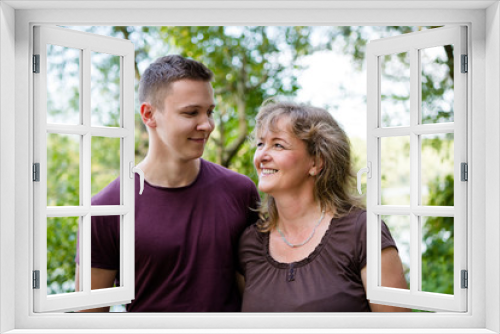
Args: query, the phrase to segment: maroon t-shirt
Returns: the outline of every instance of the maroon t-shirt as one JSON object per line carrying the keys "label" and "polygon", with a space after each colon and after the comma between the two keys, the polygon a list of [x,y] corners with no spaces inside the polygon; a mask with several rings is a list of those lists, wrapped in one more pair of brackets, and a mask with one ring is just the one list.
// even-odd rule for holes
{"label": "maroon t-shirt", "polygon": [[[156,187],[145,182],[143,194],[138,195],[140,177],[136,176],[135,215],[135,299],[126,306],[127,311],[144,312],[211,312],[240,311],[241,301],[235,281],[238,241],[241,234],[246,227],[256,221],[256,214],[249,208],[255,208],[259,197],[255,185],[249,178],[207,161],[201,160],[200,171],[195,181],[189,186],[177,188]],[[107,269],[119,269],[119,225],[117,217],[92,217],[92,267]],[[92,199],[92,205],[115,205],[119,203],[119,179],[110,184]]]}
{"label": "maroon t-shirt", "polygon": [[[274,260],[269,252],[269,233],[260,233],[255,225],[248,227],[241,237],[239,249],[240,265],[245,277],[245,289],[243,299],[242,311],[247,312],[361,312],[370,311],[361,277],[361,271],[366,265],[366,214],[364,210],[356,209],[346,216],[338,219],[332,219],[329,226],[320,243],[308,257],[300,261],[291,263],[281,263]],[[382,249],[396,246],[386,225],[382,223]]]}

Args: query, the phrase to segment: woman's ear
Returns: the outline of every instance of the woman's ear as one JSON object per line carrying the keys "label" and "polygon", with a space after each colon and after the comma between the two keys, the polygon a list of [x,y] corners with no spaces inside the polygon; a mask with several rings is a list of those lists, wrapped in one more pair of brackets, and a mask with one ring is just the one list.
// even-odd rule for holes
{"label": "woman's ear", "polygon": [[143,122],[147,127],[154,128],[156,127],[156,122],[154,116],[154,110],[153,106],[149,103],[145,102],[141,104],[140,110],[141,118]]}
{"label": "woman's ear", "polygon": [[321,156],[317,156],[313,161],[313,164],[309,172],[310,175],[313,176],[317,175],[320,173],[324,166],[324,160]]}
{"label": "woman's ear", "polygon": [[323,157],[321,155],[316,159],[317,161],[317,168],[319,168],[318,173],[319,175],[319,172],[323,169],[325,164],[324,161]]}

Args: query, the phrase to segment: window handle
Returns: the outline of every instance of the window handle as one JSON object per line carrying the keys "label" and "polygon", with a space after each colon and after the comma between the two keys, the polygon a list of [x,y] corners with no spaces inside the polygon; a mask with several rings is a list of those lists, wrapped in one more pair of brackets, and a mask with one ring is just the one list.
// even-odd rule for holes
{"label": "window handle", "polygon": [[133,166],[133,162],[130,162],[129,165],[130,174],[130,178],[134,178],[134,175],[132,174],[136,173],[139,174],[140,180],[140,189],[139,194],[142,195],[144,187],[144,173],[140,168],[136,167]]}
{"label": "window handle", "polygon": [[357,174],[357,189],[360,195],[361,193],[362,195],[361,184],[361,177],[363,173],[367,173],[367,177],[370,178],[371,178],[371,162],[367,162],[367,168],[363,168],[358,171]]}

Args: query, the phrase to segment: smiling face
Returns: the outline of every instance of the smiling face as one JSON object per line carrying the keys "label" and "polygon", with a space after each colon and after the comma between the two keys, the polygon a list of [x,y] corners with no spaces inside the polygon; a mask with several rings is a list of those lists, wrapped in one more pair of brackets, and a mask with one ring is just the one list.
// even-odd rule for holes
{"label": "smiling face", "polygon": [[154,110],[151,127],[155,135],[156,144],[160,147],[160,151],[164,152],[171,158],[181,161],[188,161],[202,157],[205,145],[211,133],[214,129],[213,111],[215,107],[213,93],[213,88],[209,82],[194,80],[183,79],[170,84],[164,100],[163,110]]}
{"label": "smiling face", "polygon": [[314,186],[314,178],[309,174],[316,171],[314,160],[308,153],[306,149],[306,144],[292,133],[290,129],[290,120],[286,117],[281,117],[276,123],[275,129],[261,129],[257,136],[257,146],[254,158],[254,164],[259,177],[259,183],[258,188],[262,191],[275,197],[282,193],[290,194],[313,191]]}

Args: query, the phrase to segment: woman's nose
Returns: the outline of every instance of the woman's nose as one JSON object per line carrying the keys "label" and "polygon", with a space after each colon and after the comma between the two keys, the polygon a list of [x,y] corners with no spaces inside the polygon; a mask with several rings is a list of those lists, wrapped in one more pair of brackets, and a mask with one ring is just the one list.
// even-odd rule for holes
{"label": "woman's nose", "polygon": [[266,162],[270,160],[271,158],[268,151],[266,147],[263,147],[257,151],[256,154],[257,157],[259,161]]}

